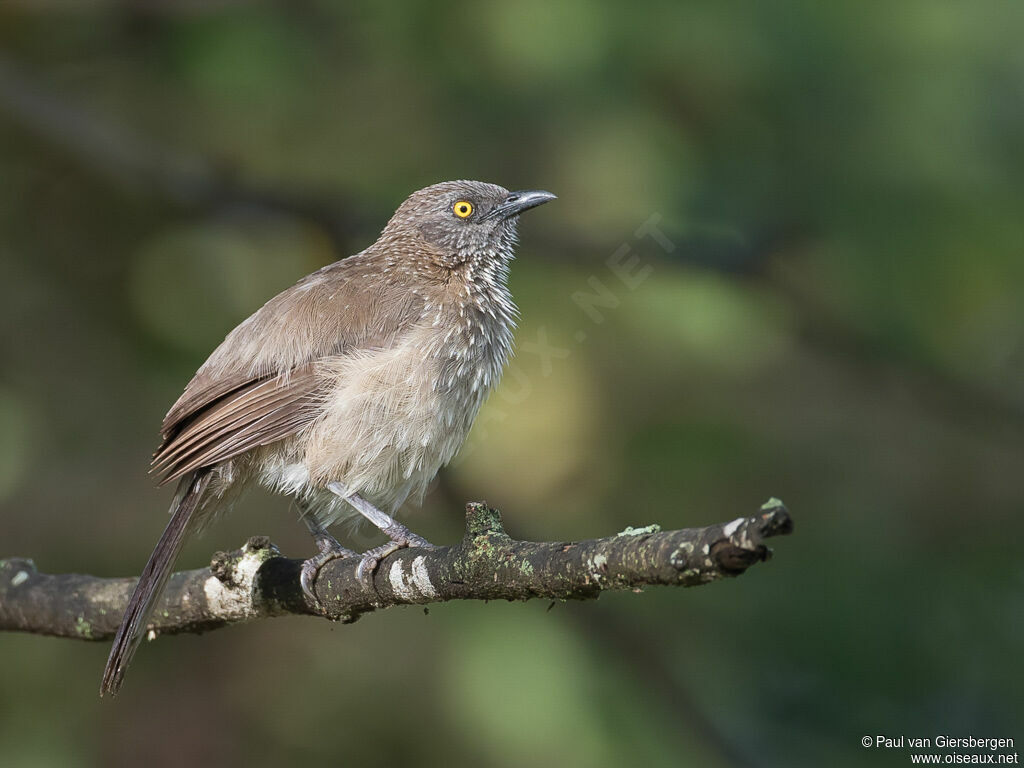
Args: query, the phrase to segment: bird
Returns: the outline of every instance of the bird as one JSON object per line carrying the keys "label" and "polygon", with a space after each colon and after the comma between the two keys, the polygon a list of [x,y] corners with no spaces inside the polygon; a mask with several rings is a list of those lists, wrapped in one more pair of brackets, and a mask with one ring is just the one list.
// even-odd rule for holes
{"label": "bird", "polygon": [[365,518],[387,535],[390,541],[360,554],[358,577],[369,585],[380,561],[404,546],[433,547],[394,518],[406,499],[420,499],[437,472],[455,456],[511,354],[518,311],[507,284],[521,213],[557,198],[545,190],[512,191],[491,183],[461,180],[434,184],[411,194],[397,209],[372,245],[300,279],[234,328],[197,371],[162,422],[162,440],[151,465],[165,483],[178,482],[169,521],[140,576],[116,634],[102,678],[100,695],[117,693],[184,542],[230,508],[247,486],[260,485],[292,498],[314,540],[318,553],[302,563],[301,585],[312,604],[319,605],[314,588],[317,572],[332,558],[357,556],[327,530],[335,522]]}

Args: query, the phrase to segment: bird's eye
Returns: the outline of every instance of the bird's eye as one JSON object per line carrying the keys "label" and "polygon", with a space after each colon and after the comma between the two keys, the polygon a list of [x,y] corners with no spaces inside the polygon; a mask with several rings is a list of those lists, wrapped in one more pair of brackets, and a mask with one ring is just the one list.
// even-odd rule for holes
{"label": "bird's eye", "polygon": [[473,207],[471,203],[461,199],[454,204],[453,209],[454,214],[458,217],[464,219],[470,216],[473,211]]}

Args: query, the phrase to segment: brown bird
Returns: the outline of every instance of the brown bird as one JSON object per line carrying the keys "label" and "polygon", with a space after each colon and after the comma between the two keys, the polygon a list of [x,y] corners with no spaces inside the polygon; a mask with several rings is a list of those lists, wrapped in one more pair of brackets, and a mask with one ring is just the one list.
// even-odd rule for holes
{"label": "brown bird", "polygon": [[429,482],[460,448],[484,399],[497,382],[511,350],[516,309],[506,285],[520,213],[556,198],[546,191],[511,192],[499,186],[470,180],[436,184],[411,194],[387,223],[377,241],[364,251],[324,267],[276,296],[227,335],[198,371],[162,422],[162,443],[153,460],[154,469],[164,473],[163,482],[178,481],[171,518],[142,573],[115,638],[101,683],[101,693],[116,693],[185,539],[230,507],[244,487],[255,482],[295,498],[320,552],[302,564],[302,587],[315,603],[312,587],[319,569],[332,558],[354,556],[326,531],[331,523],[361,515],[387,534],[391,542],[361,554],[360,577],[369,580],[380,559],[405,546],[432,546],[392,517],[408,498],[421,498]]}

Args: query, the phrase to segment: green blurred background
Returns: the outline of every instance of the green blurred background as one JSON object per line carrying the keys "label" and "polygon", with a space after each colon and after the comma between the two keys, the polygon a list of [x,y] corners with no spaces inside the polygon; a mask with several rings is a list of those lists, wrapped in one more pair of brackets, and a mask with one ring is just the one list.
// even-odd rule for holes
{"label": "green blurred background", "polygon": [[[1000,2],[817,3],[545,2],[377,4],[14,0],[0,9],[0,555],[32,556],[44,572],[137,573],[162,528],[169,495],[146,475],[162,414],[227,330],[301,275],[366,246],[408,192],[436,181],[464,177],[553,190],[561,199],[525,217],[511,286],[523,313],[516,362],[486,407],[464,453],[408,521],[437,543],[461,536],[463,501],[482,498],[501,508],[512,536],[555,540],[609,535],[629,525],[698,526],[751,513],[772,494],[788,503],[797,533],[776,543],[776,558],[739,579],[698,589],[607,595],[592,604],[453,604],[385,611],[349,626],[291,617],[145,646],[116,702],[95,694],[108,646],[27,636],[0,636],[0,765],[23,766],[238,764],[564,766],[908,765],[910,751],[862,749],[864,733],[1013,737],[1023,744],[1024,516],[1024,4]],[[184,552],[181,567],[196,567],[258,532],[296,557],[312,549],[285,500],[258,494]],[[607,263],[625,243],[642,279],[627,287]],[[614,297],[594,317],[572,295],[600,287]],[[652,217],[673,248],[635,232]]]}

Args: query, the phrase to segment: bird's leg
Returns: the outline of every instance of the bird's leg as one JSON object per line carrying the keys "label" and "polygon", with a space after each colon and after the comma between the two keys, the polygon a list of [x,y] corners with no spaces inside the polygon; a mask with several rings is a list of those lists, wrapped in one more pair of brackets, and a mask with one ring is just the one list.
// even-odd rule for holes
{"label": "bird's leg", "polygon": [[434,545],[379,509],[359,495],[350,493],[339,483],[328,483],[328,489],[343,498],[391,540],[387,543],[362,553],[362,559],[357,569],[357,576],[362,584],[369,589],[373,589],[373,575],[380,561],[402,548],[411,547],[434,549]]}
{"label": "bird's leg", "polygon": [[304,593],[309,600],[322,610],[322,605],[314,590],[314,585],[320,569],[330,560],[359,556],[358,553],[344,547],[309,510],[303,502],[299,503],[302,518],[314,539],[319,553],[303,562],[300,573],[300,582]]}
{"label": "bird's leg", "polygon": [[341,545],[335,537],[327,531],[326,527],[318,521],[314,519],[306,518],[307,527],[313,537],[317,547],[321,554],[326,554],[334,552],[346,557],[357,554]]}

